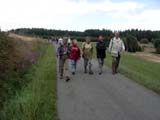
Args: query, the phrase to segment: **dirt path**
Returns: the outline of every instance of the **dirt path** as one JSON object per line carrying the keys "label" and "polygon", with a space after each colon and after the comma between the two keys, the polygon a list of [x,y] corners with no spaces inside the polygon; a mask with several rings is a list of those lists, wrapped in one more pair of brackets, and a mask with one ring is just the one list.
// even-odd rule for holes
{"label": "dirt path", "polygon": [[160,56],[158,55],[152,54],[154,53],[141,52],[138,52],[131,54],[134,55],[146,60],[151,61],[156,63],[160,63]]}
{"label": "dirt path", "polygon": [[96,59],[93,61],[94,67],[94,75],[83,74],[83,60],[79,60],[77,74],[73,76],[71,81],[67,83],[63,80],[58,80],[58,113],[60,120],[160,120],[160,96],[153,92],[139,85],[133,81],[129,80],[122,75],[118,74],[113,76],[110,69],[106,67],[104,74],[100,76],[97,71],[98,67]]}
{"label": "dirt path", "polygon": [[160,55],[158,54],[153,53],[156,51],[156,50],[153,44],[151,43],[147,44],[141,44],[142,47],[144,47],[144,51],[142,52],[138,52],[130,54],[146,60],[157,63],[160,63]]}

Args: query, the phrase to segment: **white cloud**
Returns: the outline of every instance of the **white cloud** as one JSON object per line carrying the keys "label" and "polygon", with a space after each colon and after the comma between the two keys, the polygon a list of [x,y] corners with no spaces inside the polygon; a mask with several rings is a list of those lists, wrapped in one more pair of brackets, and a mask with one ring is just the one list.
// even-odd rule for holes
{"label": "white cloud", "polygon": [[122,15],[122,14],[119,15],[118,13],[116,16],[116,13],[114,17],[117,19],[122,19],[125,21],[120,24],[115,24],[117,25],[113,24],[112,24],[108,26],[115,29],[119,28],[118,29],[122,30],[135,28],[142,29],[158,30],[160,30],[160,23],[159,25],[160,17],[160,10],[145,10],[141,12],[133,15],[128,13]]}
{"label": "white cloud", "polygon": [[[0,0],[0,16],[1,14],[0,25],[4,30],[7,29],[17,28],[22,27],[40,27],[62,29],[67,29],[82,30],[87,29],[87,26],[92,26],[95,28],[105,28],[105,27],[113,29],[125,29],[132,28],[159,29],[158,22],[160,21],[160,17],[158,16],[160,13],[160,9],[156,10],[148,9],[145,8],[146,4],[138,3],[138,2],[134,0],[130,0],[122,2],[113,2],[110,0],[103,1],[99,2],[89,2],[86,0],[81,0],[77,1],[73,0]],[[103,13],[105,17],[106,15],[109,17],[108,20],[114,20],[109,24],[104,24],[100,24],[98,19],[97,20],[97,26],[96,24],[92,25],[85,24],[82,26],[78,27],[78,25],[72,25],[75,23],[80,23],[82,22],[77,20],[79,16],[88,17],[87,15],[89,14],[93,14],[96,13]],[[103,18],[98,18],[101,19],[106,19],[102,17]]]}

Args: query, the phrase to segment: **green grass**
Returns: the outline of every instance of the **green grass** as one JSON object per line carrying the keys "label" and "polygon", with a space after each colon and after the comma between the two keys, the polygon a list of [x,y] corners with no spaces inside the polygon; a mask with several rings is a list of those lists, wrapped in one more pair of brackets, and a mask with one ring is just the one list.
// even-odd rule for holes
{"label": "green grass", "polygon": [[[139,58],[130,54],[131,53],[124,53],[126,54],[122,54],[119,70],[119,72],[123,74],[127,77],[146,87],[160,94],[160,72],[159,74],[160,68],[160,64],[158,63],[151,62],[144,59]],[[105,61],[105,62],[107,66],[111,67],[112,63],[112,58],[110,54],[108,53],[107,52],[107,57]],[[96,58],[95,42],[94,44],[93,42],[94,46],[94,57]],[[81,48],[82,44],[81,42],[80,42],[78,44]]]}
{"label": "green grass", "polygon": [[[160,94],[160,76],[159,72],[160,68],[160,64],[148,61],[144,59],[139,58],[128,53],[124,53],[126,54],[122,54],[120,65],[119,72],[123,74],[129,78],[136,81],[138,83],[156,92]],[[106,64],[111,67],[111,64],[112,60],[111,55],[107,55]]]}
{"label": "green grass", "polygon": [[31,79],[31,81],[28,85],[28,86],[23,89],[22,89],[20,93],[17,93],[15,97],[9,101],[5,103],[4,108],[0,115],[0,119],[5,120],[55,120],[57,119],[56,108],[56,60],[54,57],[54,49],[52,45],[53,44],[48,44],[44,54],[40,58],[30,71],[26,76],[27,78]]}

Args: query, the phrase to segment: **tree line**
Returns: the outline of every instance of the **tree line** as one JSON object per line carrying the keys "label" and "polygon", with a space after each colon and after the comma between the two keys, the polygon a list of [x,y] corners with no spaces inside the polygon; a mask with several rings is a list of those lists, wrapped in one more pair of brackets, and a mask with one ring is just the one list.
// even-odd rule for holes
{"label": "tree line", "polygon": [[[23,34],[27,35],[36,36],[49,39],[53,37],[62,37],[64,36],[78,39],[80,41],[84,41],[84,37],[87,36],[93,37],[91,38],[93,39],[91,40],[96,41],[98,36],[100,35],[104,36],[106,42],[107,42],[108,45],[110,40],[114,35],[114,32],[108,29],[101,29],[103,30],[97,29],[88,29],[82,32],[81,31],[77,31],[59,30],[50,29],[36,28],[22,28],[13,30],[10,31],[19,34]],[[121,36],[123,39],[125,43],[126,47],[129,52],[141,51],[142,49],[139,45],[138,43],[147,43],[151,42],[154,44],[157,53],[160,53],[160,31],[143,30],[135,29],[130,29],[132,30],[119,31]]]}

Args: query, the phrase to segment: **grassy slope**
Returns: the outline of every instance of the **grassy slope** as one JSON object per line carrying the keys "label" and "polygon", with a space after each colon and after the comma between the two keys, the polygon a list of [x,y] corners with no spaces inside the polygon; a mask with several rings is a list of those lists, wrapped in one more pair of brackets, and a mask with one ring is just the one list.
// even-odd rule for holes
{"label": "grassy slope", "polygon": [[6,120],[55,120],[56,118],[56,65],[56,61],[54,57],[53,52],[54,50],[52,44],[48,45],[47,44],[47,48],[45,52],[45,56],[44,54],[33,67],[33,68],[27,76],[27,77],[31,79],[31,81],[28,86],[15,96],[16,97],[9,102],[5,104],[5,107],[2,113],[1,119]]}
{"label": "grassy slope", "polygon": [[[119,72],[123,74],[132,79],[148,88],[153,90],[158,93],[160,93],[160,76],[159,72],[160,68],[160,64],[147,61],[147,60],[142,59],[135,56],[130,55],[129,53],[126,53],[122,55],[122,59],[121,60]],[[111,66],[111,62],[112,60],[110,55],[107,55],[106,64],[109,66]]]}
{"label": "grassy slope", "polygon": [[40,44],[38,44],[38,41],[30,41],[30,42],[17,39],[13,37],[11,37],[6,33],[1,33],[0,31],[0,111],[3,107],[3,103],[7,101],[13,97],[16,93],[17,92],[21,90],[25,85],[27,85],[30,80],[26,79],[25,80],[25,75],[28,71],[34,62],[36,62],[38,55],[37,51]]}

